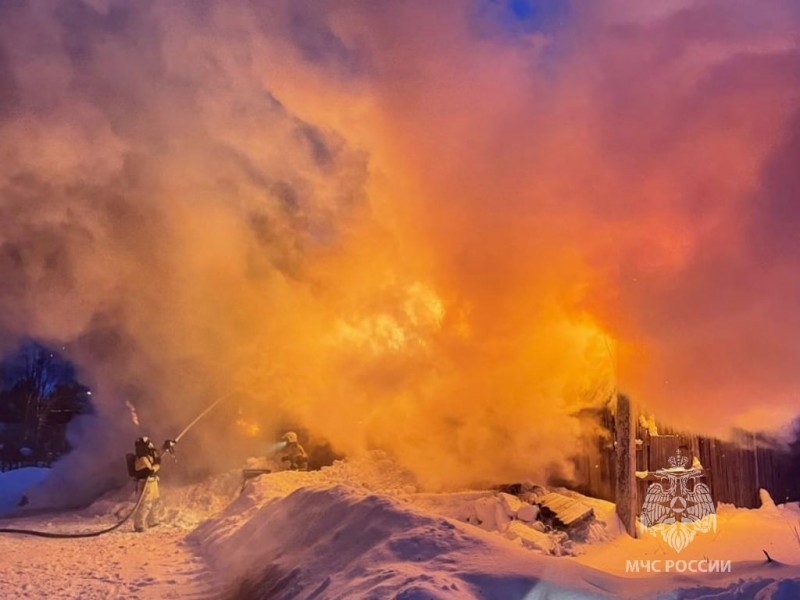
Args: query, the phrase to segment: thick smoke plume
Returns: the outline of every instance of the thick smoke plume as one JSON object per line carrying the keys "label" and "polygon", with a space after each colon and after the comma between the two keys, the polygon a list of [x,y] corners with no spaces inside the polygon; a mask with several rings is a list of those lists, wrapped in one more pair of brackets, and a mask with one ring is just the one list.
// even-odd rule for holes
{"label": "thick smoke plume", "polygon": [[[89,0],[40,3],[6,2],[0,7],[0,328],[7,348],[26,336],[66,345],[98,400],[98,414],[72,427],[77,449],[58,471],[80,501],[102,487],[137,434],[172,435],[216,397],[232,394],[185,442],[194,465],[222,466],[287,424],[303,427],[347,454],[376,446],[389,449],[429,487],[537,477],[561,468],[580,442],[580,410],[602,404],[618,385],[675,424],[723,433],[736,426],[775,428],[798,411],[800,302],[797,157],[800,149],[798,10],[796,2],[691,1],[651,4],[627,0],[516,13],[500,2],[140,2]],[[131,403],[142,425],[131,423]]]}

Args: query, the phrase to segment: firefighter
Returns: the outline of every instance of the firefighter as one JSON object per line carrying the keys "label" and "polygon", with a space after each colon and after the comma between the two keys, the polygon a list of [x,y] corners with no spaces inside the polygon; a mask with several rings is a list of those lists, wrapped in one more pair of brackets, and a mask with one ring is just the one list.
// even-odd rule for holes
{"label": "firefighter", "polygon": [[297,433],[290,431],[283,435],[281,439],[284,444],[281,461],[287,463],[287,469],[291,470],[308,471],[308,456],[303,447],[299,443]]}
{"label": "firefighter", "polygon": [[160,452],[146,435],[137,439],[135,443],[135,455],[134,470],[137,483],[137,493],[141,495],[141,500],[134,514],[134,527],[136,532],[143,532],[149,527],[157,526],[163,512],[163,507],[160,497],[158,483],[158,474],[161,464],[161,458],[164,452],[171,450],[174,445],[174,441],[166,440]]}

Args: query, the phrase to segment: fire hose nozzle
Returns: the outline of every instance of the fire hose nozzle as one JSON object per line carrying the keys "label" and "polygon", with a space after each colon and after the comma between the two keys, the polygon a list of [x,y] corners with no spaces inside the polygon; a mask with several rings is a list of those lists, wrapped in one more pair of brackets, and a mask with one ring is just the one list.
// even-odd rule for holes
{"label": "fire hose nozzle", "polygon": [[166,439],[168,440],[165,440],[162,446],[163,450],[172,454],[174,454],[174,449],[178,441],[170,439]]}

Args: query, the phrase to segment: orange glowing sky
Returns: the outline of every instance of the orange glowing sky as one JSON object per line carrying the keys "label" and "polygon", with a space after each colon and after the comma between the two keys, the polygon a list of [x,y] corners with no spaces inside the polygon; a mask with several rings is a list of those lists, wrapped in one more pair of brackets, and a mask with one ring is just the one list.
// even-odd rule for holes
{"label": "orange glowing sky", "polygon": [[[580,434],[575,412],[602,403],[617,384],[638,402],[678,425],[724,434],[735,426],[772,429],[784,426],[799,412],[800,212],[797,160],[800,155],[800,10],[794,0],[643,2],[623,0],[586,4],[483,1],[401,2],[209,2],[131,3],[114,0],[78,2],[8,3],[0,7],[0,275],[0,332],[9,347],[24,335],[65,342],[102,399],[98,418],[113,423],[125,414],[125,398],[141,405],[140,414],[169,428],[230,387],[262,432],[284,422],[299,423],[348,453],[375,446],[389,448],[431,486],[535,475],[561,464]],[[120,428],[88,434],[116,449]]]}

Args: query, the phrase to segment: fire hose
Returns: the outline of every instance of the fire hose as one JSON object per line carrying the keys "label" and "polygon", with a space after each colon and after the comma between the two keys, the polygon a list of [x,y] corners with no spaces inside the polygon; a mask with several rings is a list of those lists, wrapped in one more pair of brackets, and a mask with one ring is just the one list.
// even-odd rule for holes
{"label": "fire hose", "polygon": [[[132,517],[142,503],[145,494],[146,486],[142,485],[136,501],[132,509],[121,519],[113,525],[100,530],[87,532],[71,533],[67,533],[49,532],[29,529],[7,528],[0,528],[0,533],[9,533],[47,538],[64,539],[84,538],[95,537],[114,531],[120,527]],[[222,401],[231,394],[226,394],[217,399],[184,428],[174,440],[167,440],[164,446],[164,450],[173,454],[173,447],[196,423]]]}
{"label": "fire hose", "polygon": [[142,491],[139,493],[137,501],[131,511],[115,524],[102,530],[76,533],[59,533],[25,529],[7,528],[0,528],[0,533],[10,533],[40,537],[62,539],[96,537],[108,533],[117,529],[130,519],[130,518],[136,511],[140,505],[144,497],[145,486],[142,486]]}

